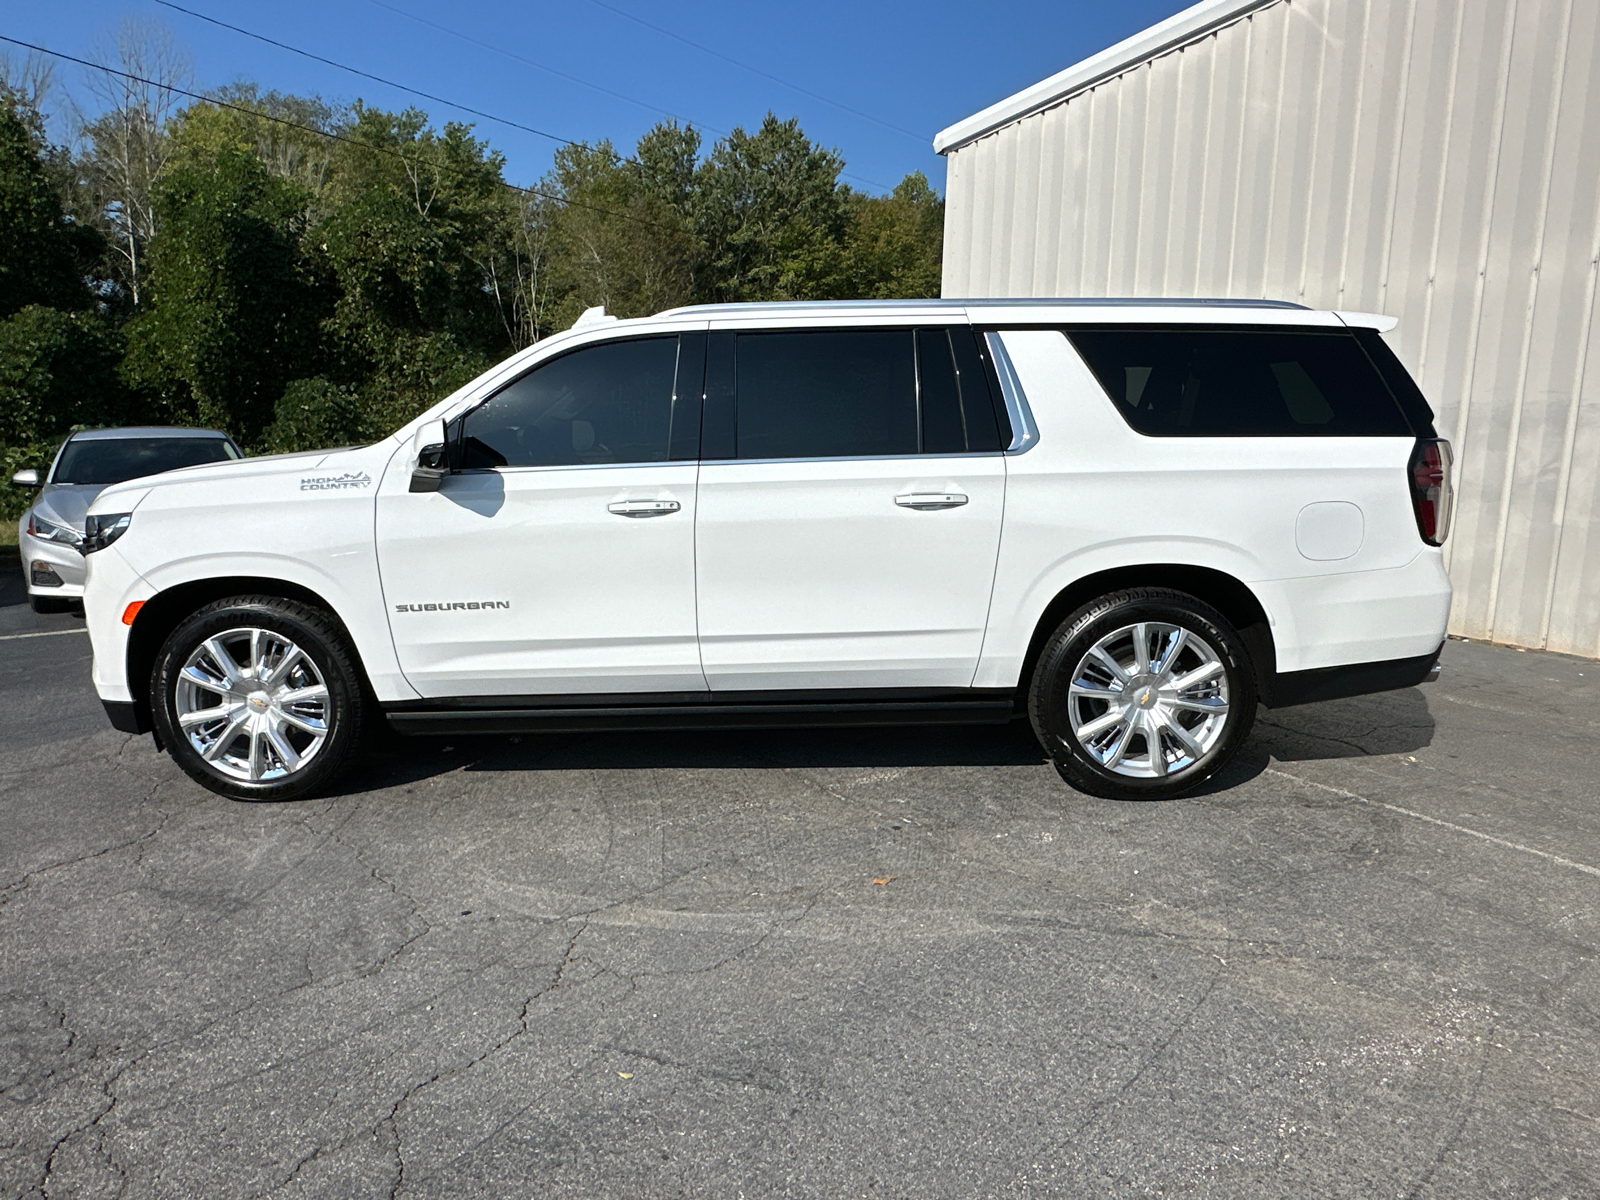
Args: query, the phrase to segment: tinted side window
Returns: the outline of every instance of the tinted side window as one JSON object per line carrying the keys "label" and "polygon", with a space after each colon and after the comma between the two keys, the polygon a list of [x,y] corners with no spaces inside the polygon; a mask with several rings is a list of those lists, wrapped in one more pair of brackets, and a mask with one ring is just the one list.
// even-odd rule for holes
{"label": "tinted side window", "polygon": [[917,453],[917,403],[911,330],[846,330],[740,334],[736,353],[737,453],[740,458],[778,458],[900,455]]}
{"label": "tinted side window", "polygon": [[1141,433],[1163,436],[1410,436],[1411,427],[1385,382],[1354,336],[1345,332],[1144,329],[1070,329],[1066,331],[1123,416]]}
{"label": "tinted side window", "polygon": [[1012,434],[1009,419],[1000,396],[992,362],[988,361],[983,335],[970,327],[957,327],[949,331],[961,388],[971,450],[1000,450],[1012,442]]}
{"label": "tinted side window", "polygon": [[[921,422],[921,451],[932,454],[999,450],[1000,442],[992,401],[981,365],[973,351],[971,330],[959,327],[954,329],[925,329],[916,331]],[[964,369],[958,365],[959,354],[951,351],[964,345],[972,364]]]}
{"label": "tinted side window", "polygon": [[547,362],[511,383],[465,419],[461,461],[463,467],[528,467],[585,464],[662,462],[669,459],[673,391],[679,340],[673,336],[604,343],[587,347]]}
{"label": "tinted side window", "polygon": [[949,335],[942,329],[917,331],[918,382],[921,411],[922,450],[927,453],[957,453],[967,450],[967,434],[956,373],[951,355]]}
{"label": "tinted side window", "polygon": [[1408,419],[1415,435],[1425,437],[1437,436],[1434,426],[1435,415],[1416,382],[1376,329],[1358,328],[1352,332],[1385,380]]}

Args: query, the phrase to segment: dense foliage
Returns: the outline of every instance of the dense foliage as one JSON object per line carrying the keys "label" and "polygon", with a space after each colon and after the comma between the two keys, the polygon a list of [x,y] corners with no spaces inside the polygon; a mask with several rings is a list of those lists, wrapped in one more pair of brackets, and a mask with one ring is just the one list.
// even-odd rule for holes
{"label": "dense foliage", "polygon": [[131,92],[89,124],[75,150],[48,145],[32,98],[0,81],[0,452],[7,473],[0,507],[14,512],[24,497],[9,486],[9,471],[45,456],[72,427],[129,423],[196,424],[225,429],[251,450],[281,452],[361,441],[391,429],[509,353],[561,329],[592,304],[626,318],[693,302],[937,295],[943,203],[919,172],[884,197],[867,196],[839,182],[842,159],[770,113],[753,132],[740,128],[705,150],[698,131],[668,122],[651,129],[626,156],[607,141],[562,148],[550,172],[530,190],[507,186],[501,156],[460,123],[432,129],[421,112],[347,107],[235,85],[182,109],[155,111],[149,92]]}

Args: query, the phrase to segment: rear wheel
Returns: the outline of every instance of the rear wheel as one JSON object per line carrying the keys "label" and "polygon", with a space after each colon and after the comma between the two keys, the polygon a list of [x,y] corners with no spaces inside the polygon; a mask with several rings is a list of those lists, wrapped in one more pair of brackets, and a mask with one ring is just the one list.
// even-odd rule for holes
{"label": "rear wheel", "polygon": [[151,681],[151,707],[162,741],[185,772],[213,792],[241,800],[290,800],[309,795],[331,783],[348,765],[361,734],[365,700],[353,654],[338,620],[318,608],[278,597],[246,596],[218,601],[199,610],[173,630],[159,652]]}
{"label": "rear wheel", "polygon": [[1045,644],[1030,688],[1029,712],[1035,731],[1064,779],[1078,790],[1112,799],[1166,799],[1187,793],[1221,770],[1247,737],[1255,716],[1256,690],[1251,664],[1241,639],[1219,612],[1190,595],[1162,589],[1136,589],[1101,597],[1068,617]]}

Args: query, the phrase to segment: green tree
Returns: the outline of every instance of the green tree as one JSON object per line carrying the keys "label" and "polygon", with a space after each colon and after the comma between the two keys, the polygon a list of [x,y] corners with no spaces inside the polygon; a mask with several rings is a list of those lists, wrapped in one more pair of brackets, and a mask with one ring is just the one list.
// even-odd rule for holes
{"label": "green tree", "polygon": [[127,416],[127,399],[118,381],[117,369],[123,350],[117,331],[100,315],[91,311],[72,312],[31,304],[0,321],[0,445],[12,446],[59,438],[76,425],[110,425]]}
{"label": "green tree", "polygon": [[374,425],[374,415],[354,391],[335,385],[323,376],[289,382],[275,407],[274,419],[262,438],[262,447],[268,454],[360,444],[388,432]]}
{"label": "green tree", "polygon": [[307,241],[327,267],[338,297],[323,327],[333,383],[356,390],[386,425],[398,424],[465,381],[513,348],[496,275],[510,238],[511,205],[501,172],[503,160],[461,124],[450,123],[440,133],[428,128],[423,114],[413,109],[397,115],[357,104],[342,135],[356,142],[337,144],[324,202],[329,214],[307,232]]}
{"label": "green tree", "polygon": [[90,310],[66,311],[30,304],[0,321],[0,519],[13,520],[32,502],[32,491],[10,484],[12,472],[27,467],[44,468],[64,435],[77,425],[98,426],[121,423],[130,416],[129,398],[118,379],[117,366],[123,349],[116,326],[103,315]]}
{"label": "green tree", "polygon": [[679,125],[670,120],[658,124],[642,136],[636,146],[634,156],[623,165],[637,180],[644,193],[672,209],[686,222],[693,220],[697,170],[702,139],[700,133],[692,127]]}
{"label": "green tree", "polygon": [[254,155],[225,145],[210,162],[177,166],[164,173],[155,196],[157,231],[150,245],[145,301],[131,323],[125,373],[129,381],[149,393],[167,420],[192,420],[226,429],[242,441],[253,443],[273,418],[277,401],[289,379],[312,375],[320,357],[319,322],[329,308],[327,287],[301,253],[297,227],[307,204],[303,187],[271,175]]}
{"label": "green tree", "polygon": [[699,290],[702,300],[720,301],[842,298],[849,293],[844,246],[849,221],[845,198],[836,180],[844,162],[836,152],[815,146],[801,131],[796,118],[781,122],[769,113],[753,136],[740,127],[718,142],[696,172],[695,204],[696,228],[706,248],[706,262]]}
{"label": "green tree", "polygon": [[270,174],[297,182],[307,190],[309,221],[324,215],[319,208],[333,174],[334,145],[326,135],[336,132],[350,116],[314,96],[302,97],[263,90],[249,82],[235,82],[212,93],[220,103],[201,102],[190,105],[173,125],[170,136],[170,161],[175,165],[199,165],[213,160],[219,151],[228,146],[255,155]]}
{"label": "green tree", "polygon": [[100,235],[69,220],[62,207],[60,193],[46,166],[43,130],[37,114],[9,96],[0,99],[0,317],[35,304],[70,310],[88,308],[94,299],[85,282],[102,251]]}
{"label": "green tree", "polygon": [[88,279],[104,247],[97,232],[73,221],[62,207],[59,168],[66,155],[47,144],[38,111],[9,80],[0,85],[0,465],[0,517],[13,520],[31,501],[31,492],[10,485],[10,473],[25,466],[44,466],[60,437],[76,424],[103,424],[123,416],[127,399],[115,372],[122,348],[114,325],[99,309]]}
{"label": "green tree", "polygon": [[871,197],[851,192],[848,203],[854,219],[848,242],[849,274],[853,293],[862,298],[938,298],[941,285],[944,204],[921,171],[907,175],[888,197]]}
{"label": "green tree", "polygon": [[[686,210],[688,197],[674,171],[681,175],[683,163],[657,158],[646,167],[638,158],[622,160],[609,142],[565,147],[556,153],[554,166],[540,187],[551,198],[541,206],[541,216],[550,226],[548,246],[556,298],[548,313],[554,328],[564,328],[586,308],[601,304],[613,315],[628,317],[645,315],[685,303],[692,297],[695,245]],[[646,152],[659,147],[659,140],[647,135]]]}

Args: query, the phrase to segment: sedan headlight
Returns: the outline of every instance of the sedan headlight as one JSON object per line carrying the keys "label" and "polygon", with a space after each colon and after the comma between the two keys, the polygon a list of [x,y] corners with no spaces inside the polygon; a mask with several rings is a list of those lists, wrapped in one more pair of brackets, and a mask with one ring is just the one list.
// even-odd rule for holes
{"label": "sedan headlight", "polygon": [[83,537],[76,529],[43,519],[34,512],[29,512],[27,530],[29,535],[39,539],[77,547],[82,543]]}
{"label": "sedan headlight", "polygon": [[82,548],[85,555],[107,547],[125,533],[131,521],[131,513],[89,515],[86,520],[86,530]]}

